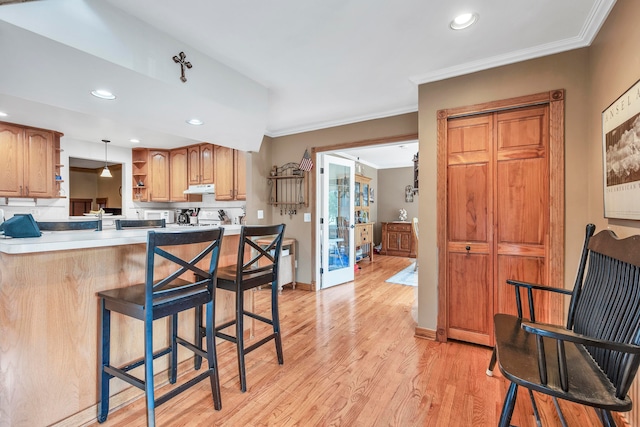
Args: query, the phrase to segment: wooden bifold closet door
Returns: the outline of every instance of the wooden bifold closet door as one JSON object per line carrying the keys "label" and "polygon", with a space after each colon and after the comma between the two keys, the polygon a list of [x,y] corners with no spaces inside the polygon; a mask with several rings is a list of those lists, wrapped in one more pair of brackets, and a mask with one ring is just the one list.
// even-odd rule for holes
{"label": "wooden bifold closet door", "polygon": [[[547,93],[547,102],[539,102],[540,95],[531,96],[536,100],[530,103],[527,97],[439,112],[438,218],[439,254],[439,297],[438,340],[456,339],[484,345],[494,345],[493,314],[500,312],[515,313],[515,291],[504,282],[511,278],[549,285],[562,276],[562,262],[549,262],[552,254],[562,256],[563,238],[550,236],[563,230],[563,194],[558,194],[558,178],[564,186],[563,162],[558,162],[558,144],[563,148],[563,138],[559,139],[556,124],[559,106],[552,107],[553,93]],[[536,294],[536,305],[542,308],[536,315],[540,321],[551,321],[553,310],[562,310],[562,301],[551,302],[546,294]]]}

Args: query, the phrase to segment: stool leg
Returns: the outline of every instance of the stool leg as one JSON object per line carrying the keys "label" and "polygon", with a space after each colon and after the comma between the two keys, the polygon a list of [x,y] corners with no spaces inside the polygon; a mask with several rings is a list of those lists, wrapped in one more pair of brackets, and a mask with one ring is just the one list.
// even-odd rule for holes
{"label": "stool leg", "polygon": [[278,288],[277,281],[272,282],[272,298],[271,302],[272,310],[272,319],[273,329],[275,336],[275,343],[278,361],[281,366],[283,363],[283,356],[281,336],[280,329],[279,317],[278,298]]}
{"label": "stool leg", "polygon": [[[215,410],[220,410],[222,406],[221,403],[221,391],[220,387],[218,366],[217,359],[217,353],[215,343],[215,330],[214,326],[215,312],[215,304],[213,300],[212,302],[207,303],[206,312],[206,334],[207,356],[210,375],[210,379]],[[202,341],[202,337],[198,331],[199,340]],[[200,314],[202,310],[202,307],[200,307]]]}
{"label": "stool leg", "polygon": [[155,407],[154,386],[153,363],[153,323],[150,315],[146,315],[148,317],[144,320],[145,338],[144,346],[145,350],[144,360],[145,372],[145,378],[144,382],[145,386],[145,391],[147,414],[147,426],[155,426]]}
{"label": "stool leg", "polygon": [[178,352],[177,340],[178,326],[178,315],[174,313],[171,317],[170,324],[171,350],[169,372],[169,380],[171,384],[175,384],[177,379]]}
{"label": "stool leg", "polygon": [[[203,335],[202,332],[202,306],[198,306],[194,308],[195,312],[195,327],[194,344],[202,348]],[[195,353],[194,362],[194,369],[199,370],[201,366],[202,357],[196,354]]]}
{"label": "stool leg", "polygon": [[244,293],[240,288],[236,294],[236,337],[238,361],[241,391],[246,392],[246,374],[245,370],[244,337]]}
{"label": "stool leg", "polygon": [[100,423],[106,421],[109,410],[109,381],[111,376],[104,371],[104,367],[110,365],[110,310],[105,309],[105,302],[103,298],[101,298],[101,315],[100,319],[101,323],[101,362],[100,371],[98,376],[99,380],[100,399],[99,406],[99,413],[97,418]]}
{"label": "stool leg", "polygon": [[495,346],[492,351],[492,354],[488,368],[486,371],[486,375],[489,376],[493,376],[493,372],[497,359],[497,355]]}
{"label": "stool leg", "polygon": [[503,406],[498,426],[501,427],[509,427],[516,401],[518,387],[516,383],[511,383],[508,390]]}

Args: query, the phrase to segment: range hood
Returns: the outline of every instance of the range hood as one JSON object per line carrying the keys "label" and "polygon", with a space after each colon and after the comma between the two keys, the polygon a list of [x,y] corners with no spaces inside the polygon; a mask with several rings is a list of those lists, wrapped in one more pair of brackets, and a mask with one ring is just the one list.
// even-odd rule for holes
{"label": "range hood", "polygon": [[214,189],[214,184],[201,184],[199,185],[190,185],[188,189],[183,192],[185,194],[214,194],[215,190]]}

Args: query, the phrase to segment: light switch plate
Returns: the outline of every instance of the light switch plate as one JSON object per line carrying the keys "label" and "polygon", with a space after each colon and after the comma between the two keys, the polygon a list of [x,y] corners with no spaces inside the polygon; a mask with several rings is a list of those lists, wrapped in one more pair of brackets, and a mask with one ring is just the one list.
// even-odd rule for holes
{"label": "light switch plate", "polygon": [[260,219],[264,219],[264,211],[262,210],[258,210],[257,213],[257,218]]}
{"label": "light switch plate", "polygon": [[311,222],[311,213],[304,213],[304,222]]}

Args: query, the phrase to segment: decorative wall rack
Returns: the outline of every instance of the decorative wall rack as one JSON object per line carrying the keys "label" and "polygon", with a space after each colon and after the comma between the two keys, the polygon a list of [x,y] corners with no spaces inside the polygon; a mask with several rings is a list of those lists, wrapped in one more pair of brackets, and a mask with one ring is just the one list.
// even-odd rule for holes
{"label": "decorative wall rack", "polygon": [[308,207],[309,200],[307,180],[308,172],[303,171],[298,168],[299,164],[291,162],[285,164],[281,167],[273,166],[268,181],[270,189],[269,205],[280,207],[280,214],[283,215],[287,214],[291,216],[297,214],[297,209],[303,207]]}

